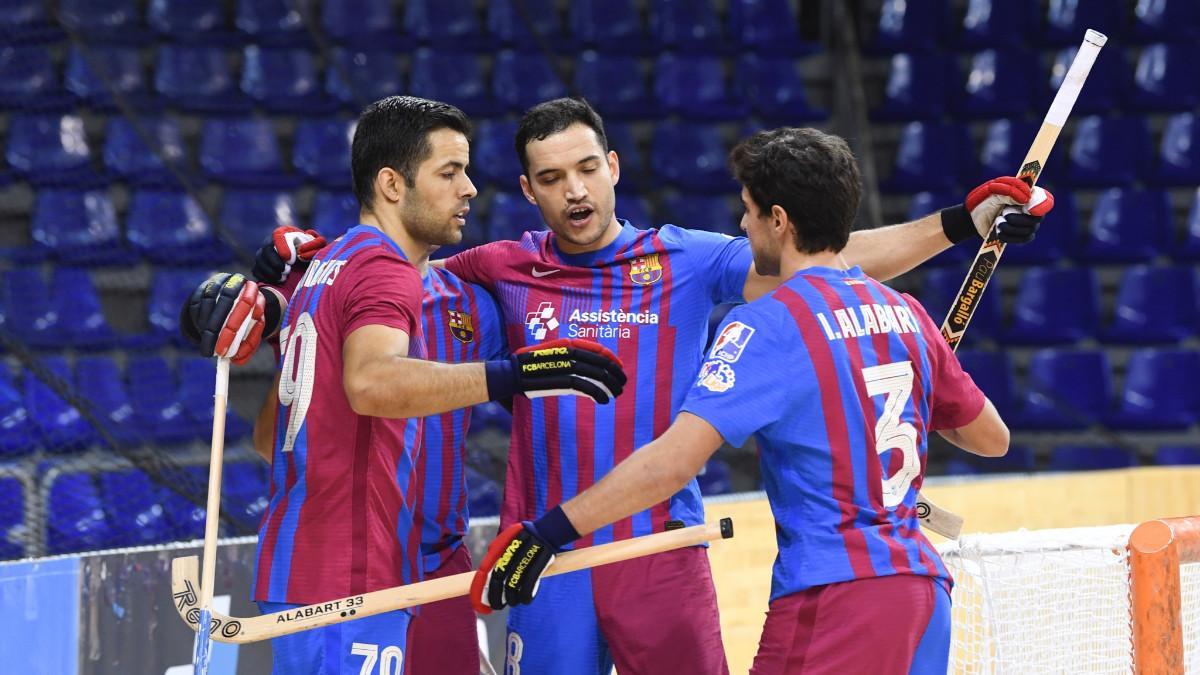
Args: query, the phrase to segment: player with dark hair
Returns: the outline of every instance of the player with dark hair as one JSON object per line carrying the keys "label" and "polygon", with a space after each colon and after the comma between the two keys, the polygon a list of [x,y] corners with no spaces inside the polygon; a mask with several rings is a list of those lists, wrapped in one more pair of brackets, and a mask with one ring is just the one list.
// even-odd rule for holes
{"label": "player with dark hair", "polygon": [[[594,486],[531,522],[511,524],[496,538],[478,574],[487,580],[477,601],[493,607],[532,600],[543,571],[567,543],[666,499],[688,484],[724,441],[737,446],[756,434],[766,490],[775,517],[779,554],[774,567],[770,606],[752,673],[946,673],[950,636],[950,575],[919,527],[914,504],[923,479],[928,432],[935,431],[966,450],[983,456],[1001,456],[1007,451],[1009,432],[995,409],[960,366],[932,320],[913,298],[890,289],[842,261],[859,199],[859,174],[853,155],[842,139],[811,129],[784,128],[757,133],[734,148],[730,160],[746,206],[742,221],[758,271],[780,274],[785,280],[765,297],[731,310],[669,429],[612,470]],[[553,602],[545,610],[563,611]]]}
{"label": "player with dark hair", "polygon": [[[620,393],[625,378],[615,357],[594,343],[562,340],[518,351],[511,357],[475,363],[451,364],[428,361],[421,326],[422,279],[412,261],[425,259],[431,245],[457,243],[476,189],[467,176],[469,121],[456,107],[413,97],[391,97],[372,104],[360,116],[352,145],[352,168],[362,222],[313,255],[303,274],[288,275],[291,287],[279,334],[282,348],[274,430],[270,501],[260,529],[254,596],[263,612],[273,612],[414,582],[423,577],[420,456],[424,417],[520,394],[535,396],[572,391],[604,404]],[[275,673],[359,673],[367,662],[378,662],[381,671],[392,672],[403,664],[411,613],[398,611],[277,638],[273,642]],[[245,297],[263,297],[255,282],[228,275],[201,285],[186,305],[183,319],[206,353],[247,357],[255,345],[256,323]],[[313,240],[285,232],[287,264],[297,264]],[[218,351],[226,335],[243,337],[234,354]]]}
{"label": "player with dark hair", "polygon": [[[701,363],[710,313],[718,303],[751,300],[774,288],[780,281],[755,268],[747,239],[667,225],[646,231],[616,217],[614,188],[620,177],[619,157],[608,149],[602,120],[583,99],[558,99],[530,108],[519,123],[515,146],[524,172],[518,179],[526,199],[538,207],[549,231],[528,232],[518,241],[493,242],[450,257],[445,266],[459,277],[489,289],[499,301],[512,348],[555,337],[592,338],[616,352],[631,377],[624,395],[612,406],[599,407],[580,399],[516,400],[501,525],[533,521],[602,478],[610,469],[669,428]],[[671,672],[718,673],[726,671],[714,588],[705,549],[689,548],[545,579],[537,605],[513,607],[509,615],[508,661],[524,675],[567,672],[607,674],[613,663],[625,675]],[[1002,179],[982,186],[971,201],[910,223],[849,234],[843,256],[878,278],[891,278],[959,241],[982,236],[1006,204],[1026,201]],[[588,533],[578,545],[587,546],[703,522],[703,508],[697,483],[692,480],[637,513]],[[1000,232],[1007,242],[1029,241],[1045,212],[1010,216]],[[819,162],[801,157],[804,171],[823,172]]]}

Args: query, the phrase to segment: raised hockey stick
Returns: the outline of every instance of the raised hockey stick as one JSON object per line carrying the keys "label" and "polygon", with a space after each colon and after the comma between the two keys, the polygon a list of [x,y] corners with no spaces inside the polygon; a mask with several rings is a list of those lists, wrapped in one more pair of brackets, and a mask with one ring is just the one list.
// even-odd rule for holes
{"label": "raised hockey stick", "polygon": [[[196,615],[198,628],[193,651],[193,675],[206,675],[211,657],[211,634],[218,626],[213,616],[212,607],[215,577],[215,563],[219,517],[225,423],[228,399],[228,381],[230,362],[228,358],[219,358],[217,363],[214,402],[214,415],[211,440],[211,447],[203,556],[203,573]],[[194,571],[195,557],[191,556]],[[172,566],[180,561],[175,559]]]}
{"label": "raised hockey stick", "polygon": [[[255,617],[231,617],[211,611],[211,637],[215,641],[240,644],[264,640],[301,631],[468,594],[474,572],[466,573],[395,587]],[[718,523],[693,526],[566,552],[559,555],[543,576],[551,576],[732,537],[733,527],[731,518],[723,518]],[[172,579],[173,599],[180,615],[194,630],[199,630],[201,609],[197,597],[197,557],[189,556],[172,560]]]}

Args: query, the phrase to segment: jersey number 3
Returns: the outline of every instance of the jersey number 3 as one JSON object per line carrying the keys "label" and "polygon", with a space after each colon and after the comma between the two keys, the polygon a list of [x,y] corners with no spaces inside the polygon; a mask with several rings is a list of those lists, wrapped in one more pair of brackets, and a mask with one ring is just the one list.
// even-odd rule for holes
{"label": "jersey number 3", "polygon": [[911,397],[914,375],[911,362],[903,361],[864,368],[862,372],[869,397],[885,395],[884,411],[877,420],[875,431],[877,453],[881,455],[890,450],[898,450],[902,457],[902,465],[896,473],[889,477],[885,475],[882,481],[882,500],[885,507],[893,508],[902,502],[920,471],[919,456],[917,446],[917,430],[914,425],[900,419]]}

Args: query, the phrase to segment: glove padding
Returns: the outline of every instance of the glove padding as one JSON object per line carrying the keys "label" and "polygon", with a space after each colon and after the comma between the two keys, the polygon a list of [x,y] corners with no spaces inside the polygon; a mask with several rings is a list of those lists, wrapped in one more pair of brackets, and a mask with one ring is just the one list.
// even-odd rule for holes
{"label": "glove padding", "polygon": [[263,283],[280,284],[285,282],[293,268],[303,269],[326,244],[324,237],[314,230],[303,230],[290,226],[281,226],[276,228],[256,253],[252,273],[256,280]]}
{"label": "glove padding", "polygon": [[1040,187],[1032,187],[1016,177],[999,177],[986,182],[972,190],[967,196],[964,205],[980,237],[987,239],[993,226],[997,227],[997,238],[1004,243],[1024,244],[1033,240],[1043,218],[1052,210],[1054,203],[1053,195]]}
{"label": "glove padding", "polygon": [[494,387],[493,378],[489,377],[489,391],[493,400],[508,397],[503,394],[521,393],[530,398],[569,394],[587,396],[599,403],[604,404],[620,395],[627,380],[622,364],[616,355],[603,346],[587,340],[563,338],[519,349],[511,357],[511,382]]}
{"label": "glove padding", "polygon": [[181,332],[196,346],[204,357],[227,357],[240,366],[250,359],[261,341],[265,325],[266,300],[260,292],[257,284],[240,274],[218,273],[201,283],[192,293],[183,307],[180,319]]}
{"label": "glove padding", "polygon": [[478,613],[487,614],[507,606],[531,603],[538,590],[542,573],[555,561],[557,551],[537,531],[533,523],[526,521],[510,526],[498,534],[489,546],[488,550],[473,578],[470,595],[472,603]]}

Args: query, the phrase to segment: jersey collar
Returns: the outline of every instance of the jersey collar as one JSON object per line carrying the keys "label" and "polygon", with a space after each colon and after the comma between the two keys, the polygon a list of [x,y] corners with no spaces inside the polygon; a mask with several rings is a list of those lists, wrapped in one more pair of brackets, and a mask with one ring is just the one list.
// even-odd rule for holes
{"label": "jersey collar", "polygon": [[344,236],[353,236],[360,233],[378,235],[385,244],[395,253],[407,262],[410,262],[400,246],[381,230],[373,226],[364,224],[358,224],[347,231]]}
{"label": "jersey collar", "polygon": [[566,265],[578,267],[588,267],[614,258],[616,253],[620,252],[637,238],[640,231],[627,220],[617,219],[622,228],[615,240],[608,245],[599,250],[575,254],[568,254],[561,251],[556,242],[556,236],[552,235],[549,237],[554,254]]}
{"label": "jersey collar", "polygon": [[841,280],[860,280],[865,279],[865,275],[862,271],[860,267],[856,265],[844,270],[829,267],[817,266],[806,268],[796,272],[790,280],[802,277],[817,277],[832,281]]}

